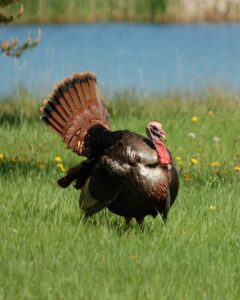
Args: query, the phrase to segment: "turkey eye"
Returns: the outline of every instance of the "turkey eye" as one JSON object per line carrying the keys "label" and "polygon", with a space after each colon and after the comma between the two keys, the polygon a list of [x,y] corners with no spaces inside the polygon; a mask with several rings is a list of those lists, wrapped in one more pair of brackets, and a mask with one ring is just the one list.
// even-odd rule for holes
{"label": "turkey eye", "polygon": [[157,131],[157,127],[155,126],[153,126],[152,129],[153,131]]}

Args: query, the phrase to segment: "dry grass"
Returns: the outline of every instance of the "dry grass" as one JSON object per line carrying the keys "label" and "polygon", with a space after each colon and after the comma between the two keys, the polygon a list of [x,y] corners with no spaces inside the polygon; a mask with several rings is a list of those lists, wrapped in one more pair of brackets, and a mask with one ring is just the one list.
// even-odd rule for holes
{"label": "dry grass", "polygon": [[116,1],[108,0],[74,0],[70,1],[60,0],[53,0],[49,1],[45,0],[39,0],[35,1],[29,0],[22,0],[25,8],[25,13],[19,22],[28,23],[42,23],[65,22],[69,23],[76,22],[118,21],[153,22],[192,22],[215,21],[219,22],[224,21],[240,21],[240,0],[208,0],[204,1],[198,0],[123,0]]}

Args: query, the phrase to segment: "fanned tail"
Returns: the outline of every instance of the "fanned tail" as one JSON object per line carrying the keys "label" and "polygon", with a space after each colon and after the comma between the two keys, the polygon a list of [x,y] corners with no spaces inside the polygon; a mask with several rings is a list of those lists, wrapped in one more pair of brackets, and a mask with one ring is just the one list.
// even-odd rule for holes
{"label": "fanned tail", "polygon": [[44,101],[41,110],[43,114],[42,118],[52,130],[56,132],[68,146],[71,149],[79,155],[86,155],[84,139],[89,129],[93,126],[99,124],[109,129],[109,116],[101,97],[98,89],[96,75],[93,73],[88,71],[83,73],[76,73],[71,77],[65,79],[59,83],[57,85],[48,99]]}

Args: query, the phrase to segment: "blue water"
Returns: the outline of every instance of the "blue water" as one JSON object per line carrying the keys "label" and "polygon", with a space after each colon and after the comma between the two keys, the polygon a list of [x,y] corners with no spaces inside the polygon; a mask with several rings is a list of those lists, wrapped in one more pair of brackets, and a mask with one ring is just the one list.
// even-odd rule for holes
{"label": "blue water", "polygon": [[[42,40],[38,47],[30,51],[26,51],[20,59],[16,59],[0,56],[0,94],[8,93],[22,85],[38,95],[44,95],[51,90],[52,84],[76,71],[92,70],[97,74],[101,86],[110,90],[132,88],[139,90],[156,91],[165,92],[171,90],[193,90],[198,89],[206,85],[224,86],[240,89],[240,25],[236,24],[174,25],[128,24],[115,24],[107,23],[100,24],[48,25],[40,26],[42,33]],[[38,26],[33,26],[20,26],[0,27],[0,40],[17,35],[22,42],[29,32],[36,33]]]}

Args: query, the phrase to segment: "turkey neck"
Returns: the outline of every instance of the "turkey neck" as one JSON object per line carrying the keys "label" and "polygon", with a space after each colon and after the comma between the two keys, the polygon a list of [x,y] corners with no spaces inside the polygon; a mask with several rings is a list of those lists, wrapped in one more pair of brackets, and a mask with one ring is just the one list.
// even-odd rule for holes
{"label": "turkey neck", "polygon": [[157,137],[153,137],[152,140],[153,142],[158,155],[160,164],[163,165],[167,165],[171,164],[171,157],[164,143]]}

